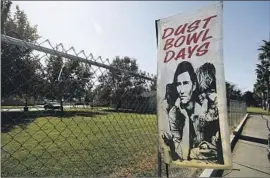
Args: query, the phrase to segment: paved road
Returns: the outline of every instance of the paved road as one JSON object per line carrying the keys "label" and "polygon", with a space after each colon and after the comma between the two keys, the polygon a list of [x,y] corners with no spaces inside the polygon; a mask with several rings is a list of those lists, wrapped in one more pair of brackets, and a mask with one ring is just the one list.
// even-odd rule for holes
{"label": "paved road", "polygon": [[[29,111],[41,111],[45,110],[43,105],[38,105],[34,106],[31,106],[31,109],[29,106]],[[21,111],[25,110],[22,108],[12,108],[8,109],[1,109],[1,111],[8,112],[12,112]],[[70,105],[66,105],[66,106],[63,107],[66,108],[82,108],[85,106],[81,105],[78,105],[74,106]]]}
{"label": "paved road", "polygon": [[[241,134],[241,136],[236,145],[233,151],[233,170],[228,170],[223,172],[223,177],[270,177],[270,157],[267,155],[269,154],[267,148],[268,148],[267,141],[268,136],[269,132],[266,125],[266,121],[262,119],[261,115],[251,115],[247,121]],[[270,116],[263,116],[268,119],[270,123]]]}

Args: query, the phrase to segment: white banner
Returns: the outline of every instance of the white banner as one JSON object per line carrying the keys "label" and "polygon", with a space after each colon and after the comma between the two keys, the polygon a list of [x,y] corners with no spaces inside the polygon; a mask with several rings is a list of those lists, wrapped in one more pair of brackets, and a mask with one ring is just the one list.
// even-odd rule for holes
{"label": "white banner", "polygon": [[156,22],[158,46],[158,57],[157,55],[158,67],[157,97],[158,103],[158,122],[160,141],[166,163],[172,163],[182,166],[208,168],[225,169],[231,168],[231,153],[227,115],[227,105],[225,89],[225,83],[222,48],[222,3],[218,2],[192,13],[185,13],[163,19],[157,20]]}

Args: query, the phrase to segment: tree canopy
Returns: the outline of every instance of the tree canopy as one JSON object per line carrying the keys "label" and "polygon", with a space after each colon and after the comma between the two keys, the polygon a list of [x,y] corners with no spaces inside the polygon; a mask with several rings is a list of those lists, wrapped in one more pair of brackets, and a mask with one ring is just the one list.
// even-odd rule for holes
{"label": "tree canopy", "polygon": [[50,55],[46,61],[46,82],[45,97],[54,100],[59,100],[62,105],[62,100],[71,101],[75,98],[79,100],[86,96],[86,92],[92,88],[91,80],[93,74],[90,70],[88,64],[81,63],[77,61],[66,59],[61,58],[63,57],[55,56]]}
{"label": "tree canopy", "polygon": [[258,52],[259,50],[258,58],[258,62],[259,62],[256,66],[255,72],[257,76],[257,79],[255,84],[254,85],[254,91],[260,98],[262,105],[264,109],[266,108],[265,101],[270,101],[270,71],[269,73],[270,67],[270,41],[263,40],[263,44],[259,47]]}
{"label": "tree canopy", "polygon": [[[17,46],[13,45],[8,45],[7,43],[1,42],[1,79],[2,83],[1,88],[3,97],[13,96],[28,97],[31,95],[35,95],[34,88],[37,87],[35,82],[41,81],[41,75],[40,71],[41,67],[37,59],[33,56],[31,54],[32,51],[30,49]],[[16,6],[16,10],[13,16],[11,16],[10,9],[12,5],[12,2],[8,0],[1,0],[1,33],[9,36],[29,42],[33,42],[40,38],[37,31],[37,26],[33,26],[30,24],[24,11],[20,10],[19,6]]]}
{"label": "tree canopy", "polygon": [[[111,101],[113,104],[120,105],[123,100],[127,101],[127,98],[138,96],[148,89],[148,91],[150,86],[147,88],[145,79],[128,74],[123,72],[111,69],[103,73],[99,78],[100,85],[96,88],[96,92],[98,92],[99,100],[102,101]],[[121,58],[117,56],[112,62],[109,66],[124,70],[143,75],[147,75],[143,72],[140,72],[139,69],[138,65],[135,59],[131,59],[130,57],[125,57]]]}
{"label": "tree canopy", "polygon": [[[61,101],[73,101],[74,98],[78,100],[85,99],[86,102],[97,101],[106,105],[111,103],[117,105],[117,108],[123,105],[129,105],[131,101],[142,96],[143,92],[156,92],[157,76],[154,77],[154,82],[148,82],[144,79],[118,70],[109,69],[97,77],[95,71],[91,71],[91,66],[87,64],[57,56],[47,55],[45,67],[40,62],[39,56],[33,54],[31,49],[16,46],[1,42],[2,62],[1,76],[2,84],[2,97],[17,96],[27,98],[31,96],[38,98],[44,98]],[[259,50],[259,63],[256,67],[257,80],[254,86],[254,93],[248,91],[244,93],[233,84],[226,82],[227,99],[242,100],[242,99],[253,105],[256,97],[266,101],[269,85],[270,49],[269,41],[264,41]],[[36,26],[30,24],[25,13],[17,6],[13,16],[10,12],[12,2],[8,0],[1,0],[1,33],[28,42],[34,42],[40,38]],[[140,71],[136,60],[126,56],[122,57],[116,56],[109,66],[115,68],[146,76],[146,73]],[[92,80],[96,77],[97,81]]]}

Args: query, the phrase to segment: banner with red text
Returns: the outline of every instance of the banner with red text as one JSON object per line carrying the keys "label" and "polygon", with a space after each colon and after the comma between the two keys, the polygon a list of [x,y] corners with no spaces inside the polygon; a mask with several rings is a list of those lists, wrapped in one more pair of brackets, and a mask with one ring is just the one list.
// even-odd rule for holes
{"label": "banner with red text", "polygon": [[222,3],[218,2],[193,12],[185,13],[162,19],[156,21],[158,48],[158,53],[157,57],[158,65],[157,97],[158,103],[158,122],[160,141],[160,148],[163,152],[165,162],[176,164],[182,166],[223,169],[231,168],[231,152],[227,114],[227,104],[225,91],[225,82],[222,50]]}

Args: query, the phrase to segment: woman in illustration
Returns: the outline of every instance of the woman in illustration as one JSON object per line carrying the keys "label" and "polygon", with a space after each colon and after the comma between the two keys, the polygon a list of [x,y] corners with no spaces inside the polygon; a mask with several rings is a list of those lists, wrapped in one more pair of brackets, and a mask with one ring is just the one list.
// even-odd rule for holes
{"label": "woman in illustration", "polygon": [[200,140],[200,144],[194,148],[191,152],[191,158],[193,159],[208,160],[212,160],[219,163],[223,163],[223,158],[221,142],[220,134],[219,119],[217,102],[216,83],[216,73],[214,65],[210,63],[206,63],[199,67],[196,72],[198,81],[198,89],[199,93],[198,98],[201,105],[201,113],[196,121],[198,122],[196,130],[197,136]]}

